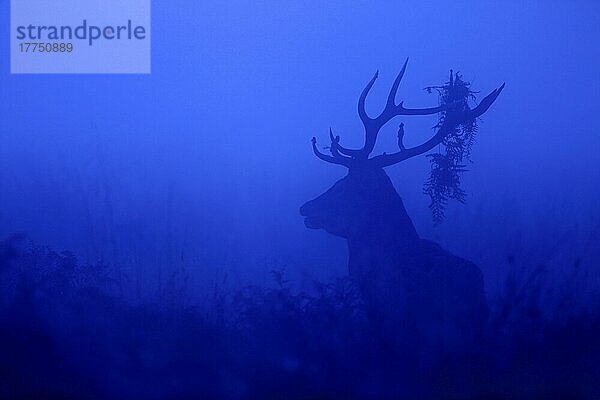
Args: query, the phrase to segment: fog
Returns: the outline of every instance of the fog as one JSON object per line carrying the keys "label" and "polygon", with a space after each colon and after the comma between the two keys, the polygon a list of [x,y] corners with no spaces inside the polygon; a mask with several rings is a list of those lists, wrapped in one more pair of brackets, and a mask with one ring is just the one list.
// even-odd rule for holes
{"label": "fog", "polygon": [[[360,146],[364,133],[355,108],[359,94],[377,69],[381,73],[367,101],[367,111],[374,115],[382,108],[391,84],[407,56],[410,62],[397,97],[410,107],[437,106],[437,97],[422,88],[446,82],[450,68],[460,72],[483,96],[506,81],[503,93],[483,119],[464,181],[468,194],[467,205],[450,204],[444,224],[434,227],[423,187],[430,165],[423,155],[387,169],[421,236],[437,240],[452,251],[479,264],[491,289],[506,257],[527,246],[527,257],[536,262],[563,257],[580,257],[598,243],[592,234],[600,225],[597,108],[600,103],[600,2],[475,2],[353,2],[350,8],[345,2],[185,2],[180,0],[153,4],[151,75],[9,75],[6,61],[0,77],[0,237],[23,231],[32,240],[59,250],[72,250],[83,263],[105,263],[121,270],[149,296],[174,271],[185,271],[191,291],[199,296],[216,281],[227,279],[234,286],[265,281],[272,269],[285,269],[297,284],[346,274],[346,243],[324,232],[306,230],[298,211],[301,204],[323,192],[346,173],[344,168],[320,162],[312,153],[309,142],[313,135],[325,146],[329,127],[348,145]],[[397,123],[406,122],[407,144],[415,145],[429,138],[436,120],[427,116],[395,119],[383,129],[375,153],[394,150]],[[2,60],[8,60],[8,29],[0,30]],[[0,8],[0,17],[8,22],[8,7]]]}

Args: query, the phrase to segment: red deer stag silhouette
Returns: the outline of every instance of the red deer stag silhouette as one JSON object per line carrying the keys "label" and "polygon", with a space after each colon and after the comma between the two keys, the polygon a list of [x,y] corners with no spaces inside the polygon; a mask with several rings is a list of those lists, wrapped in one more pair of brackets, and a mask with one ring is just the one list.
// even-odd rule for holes
{"label": "red deer stag silhouette", "polygon": [[[396,104],[396,94],[407,67],[407,60],[392,85],[384,110],[374,119],[365,112],[365,100],[377,78],[377,72],[363,90],[358,102],[358,113],[365,129],[364,147],[352,150],[341,145],[339,136],[334,136],[330,129],[330,155],[321,153],[313,136],[312,143],[314,154],[323,161],[348,167],[348,174],[320,196],[304,204],[300,210],[308,228],[323,229],[332,234],[346,239],[349,247],[349,274],[356,282],[372,315],[402,314],[404,322],[428,330],[442,327],[446,334],[463,335],[466,330],[484,320],[487,313],[482,274],[477,266],[444,250],[438,244],[420,238],[384,168],[430,151],[464,124],[475,120],[487,111],[502,91],[504,84],[489,94],[473,110],[464,102],[448,102],[437,107],[416,109],[406,108],[402,102]],[[404,125],[400,126],[397,152],[371,156],[380,130],[384,125],[397,116],[435,115],[440,114],[440,121],[433,136],[421,145],[407,148],[403,143]],[[451,70],[450,87],[455,84]]]}

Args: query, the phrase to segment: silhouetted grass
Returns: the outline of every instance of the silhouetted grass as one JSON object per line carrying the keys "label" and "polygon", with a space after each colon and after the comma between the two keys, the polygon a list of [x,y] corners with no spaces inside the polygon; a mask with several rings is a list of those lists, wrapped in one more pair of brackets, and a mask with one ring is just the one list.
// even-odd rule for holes
{"label": "silhouetted grass", "polygon": [[272,286],[228,290],[216,284],[211,303],[192,307],[182,301],[160,300],[139,305],[124,300],[110,270],[101,266],[82,266],[67,252],[60,253],[25,243],[20,236],[0,243],[0,398],[53,398],[234,399],[362,399],[366,398],[457,399],[592,399],[600,397],[600,308],[590,288],[582,289],[583,272],[560,277],[560,285],[549,285],[544,265],[508,274],[500,294],[490,301],[492,312],[484,335],[465,343],[439,341],[403,326],[392,327],[372,320],[364,308],[358,291],[348,277],[325,284],[316,284],[310,293],[294,293],[282,273],[274,270]]}

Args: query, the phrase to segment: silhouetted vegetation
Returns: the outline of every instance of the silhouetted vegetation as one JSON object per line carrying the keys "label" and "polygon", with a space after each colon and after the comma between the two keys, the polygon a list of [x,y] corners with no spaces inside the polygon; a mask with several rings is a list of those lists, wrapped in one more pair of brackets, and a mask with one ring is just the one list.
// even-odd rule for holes
{"label": "silhouetted vegetation", "polygon": [[547,285],[544,266],[508,275],[500,295],[491,300],[492,315],[482,336],[466,341],[449,341],[403,326],[385,330],[366,313],[358,291],[350,278],[340,278],[328,284],[315,284],[310,293],[294,293],[282,272],[274,271],[271,287],[248,287],[235,290],[216,285],[210,304],[192,306],[162,299],[137,305],[123,299],[108,267],[80,265],[69,252],[58,253],[29,243],[21,236],[0,243],[0,344],[0,398],[149,398],[301,399],[314,398],[537,399],[546,398],[593,399],[600,395],[600,340],[600,307],[596,295],[582,299],[581,274],[573,274],[556,289]]}
{"label": "silhouetted vegetation", "polygon": [[[462,173],[466,171],[466,162],[470,162],[471,149],[475,141],[478,127],[476,117],[457,124],[441,142],[442,151],[427,155],[431,164],[431,173],[424,186],[424,192],[429,196],[431,201],[429,206],[432,212],[434,223],[439,224],[444,219],[444,211],[450,198],[465,203],[466,192],[461,188],[460,178]],[[459,73],[454,74],[450,71],[450,80],[441,86],[427,87],[426,90],[430,93],[435,90],[439,96],[439,106],[448,107],[455,113],[463,114],[470,112],[469,102],[475,99],[476,92],[472,91],[469,82],[464,81]],[[437,127],[442,126],[448,117],[448,111],[441,111]]]}

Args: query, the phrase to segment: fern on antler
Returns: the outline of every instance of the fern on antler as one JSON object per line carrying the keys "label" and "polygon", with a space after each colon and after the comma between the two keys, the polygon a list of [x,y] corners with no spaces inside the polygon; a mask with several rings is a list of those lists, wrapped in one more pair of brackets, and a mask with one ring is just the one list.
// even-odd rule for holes
{"label": "fern on antler", "polygon": [[[450,198],[464,203],[467,194],[461,187],[461,174],[466,171],[465,162],[472,162],[470,158],[472,145],[474,144],[477,132],[477,118],[464,119],[459,125],[458,124],[445,136],[440,144],[441,150],[437,153],[426,155],[430,159],[431,167],[430,175],[424,186],[424,193],[428,195],[431,201],[429,207],[432,212],[434,223],[439,224],[445,216],[445,209]],[[438,92],[440,106],[456,113],[466,113],[470,110],[469,101],[474,100],[476,92],[472,91],[469,82],[464,81],[459,73],[454,74],[450,70],[450,80],[442,86],[436,86],[424,88],[430,93],[434,90]],[[437,128],[443,124],[447,117],[447,111],[440,112]]]}

